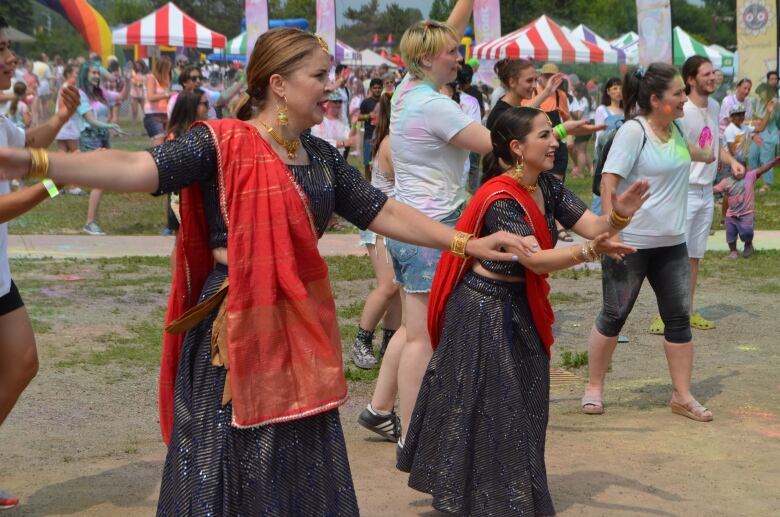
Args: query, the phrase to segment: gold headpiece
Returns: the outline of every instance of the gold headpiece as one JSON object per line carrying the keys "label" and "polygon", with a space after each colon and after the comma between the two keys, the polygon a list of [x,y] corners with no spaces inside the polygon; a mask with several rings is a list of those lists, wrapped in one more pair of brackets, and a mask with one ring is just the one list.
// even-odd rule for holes
{"label": "gold headpiece", "polygon": [[321,48],[326,54],[330,55],[329,48],[327,41],[321,36],[319,35],[315,35]]}

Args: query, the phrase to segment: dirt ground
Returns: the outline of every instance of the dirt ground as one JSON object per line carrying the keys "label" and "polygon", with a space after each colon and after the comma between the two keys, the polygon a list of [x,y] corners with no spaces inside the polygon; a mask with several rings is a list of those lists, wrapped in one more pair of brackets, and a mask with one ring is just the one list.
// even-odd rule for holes
{"label": "dirt ground", "polygon": [[[561,516],[763,516],[780,514],[780,390],[777,303],[780,281],[775,275],[756,283],[709,276],[700,284],[698,300],[706,316],[716,319],[718,330],[695,333],[697,350],[693,393],[714,411],[715,421],[704,425],[672,414],[669,409],[670,383],[659,338],[645,331],[655,313],[654,301],[647,285],[624,331],[631,341],[618,349],[608,381],[605,416],[582,416],[578,403],[583,383],[552,385],[551,416],[548,430],[547,459],[549,482],[557,510]],[[157,372],[148,356],[122,362],[104,354],[130,324],[141,340],[145,320],[158,317],[165,300],[165,268],[134,268],[106,273],[105,268],[82,264],[53,271],[50,277],[41,277],[38,267],[14,273],[37,326],[41,370],[0,431],[0,485],[22,497],[21,507],[5,512],[3,517],[66,515],[107,516],[141,516],[154,514],[165,450],[159,438],[156,407]],[[356,489],[362,513],[367,516],[432,515],[430,497],[407,488],[405,476],[394,469],[394,445],[374,438],[356,424],[356,416],[370,398],[371,384],[352,383],[351,400],[341,411]],[[562,350],[581,351],[600,304],[600,277],[593,275],[577,278],[553,278],[557,319],[555,366]],[[339,307],[358,299],[366,280],[336,284]],[[588,374],[584,369],[573,372],[581,378]]]}

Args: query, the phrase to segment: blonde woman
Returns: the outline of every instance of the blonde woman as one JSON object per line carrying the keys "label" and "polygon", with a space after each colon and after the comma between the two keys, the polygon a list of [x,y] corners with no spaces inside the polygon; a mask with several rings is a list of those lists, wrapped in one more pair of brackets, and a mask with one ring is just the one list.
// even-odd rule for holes
{"label": "blonde woman", "polygon": [[153,145],[160,145],[164,140],[166,135],[167,115],[167,107],[168,101],[172,95],[171,88],[172,74],[171,76],[172,62],[166,55],[156,59],[151,73],[147,74],[145,79],[146,93],[146,99],[144,105],[144,117],[143,121],[144,127]]}

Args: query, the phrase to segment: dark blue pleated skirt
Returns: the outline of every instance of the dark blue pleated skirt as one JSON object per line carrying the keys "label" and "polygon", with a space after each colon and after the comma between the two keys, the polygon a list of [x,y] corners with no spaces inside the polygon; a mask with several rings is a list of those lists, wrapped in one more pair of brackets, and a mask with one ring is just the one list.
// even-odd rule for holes
{"label": "dark blue pleated skirt", "polygon": [[410,473],[409,486],[432,495],[434,509],[457,515],[531,516],[556,514],[548,489],[544,456],[549,400],[549,360],[534,327],[526,299],[524,284],[513,284],[491,280],[470,272],[455,289],[446,307],[443,333],[426,373],[415,407],[405,443],[399,458],[398,468]]}
{"label": "dark blue pleated skirt", "polygon": [[[174,428],[165,463],[157,514],[165,516],[355,516],[358,511],[338,409],[287,423],[244,429],[230,427],[232,405],[221,406],[226,370],[211,365],[211,327],[215,313],[186,334],[176,377]],[[209,276],[201,296],[201,300],[215,293],[227,275],[225,267],[219,267]]]}

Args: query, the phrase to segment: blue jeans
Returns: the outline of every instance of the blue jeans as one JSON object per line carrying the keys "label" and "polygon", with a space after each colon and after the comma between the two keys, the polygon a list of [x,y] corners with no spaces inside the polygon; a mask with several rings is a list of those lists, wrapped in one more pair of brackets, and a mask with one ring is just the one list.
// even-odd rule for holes
{"label": "blue jeans", "polygon": [[[391,256],[395,275],[395,282],[403,287],[404,291],[408,293],[425,293],[430,292],[435,271],[441,256],[441,250],[412,245],[386,238],[386,246]],[[441,222],[451,227],[455,225],[463,210],[463,205],[446,216]]]}

